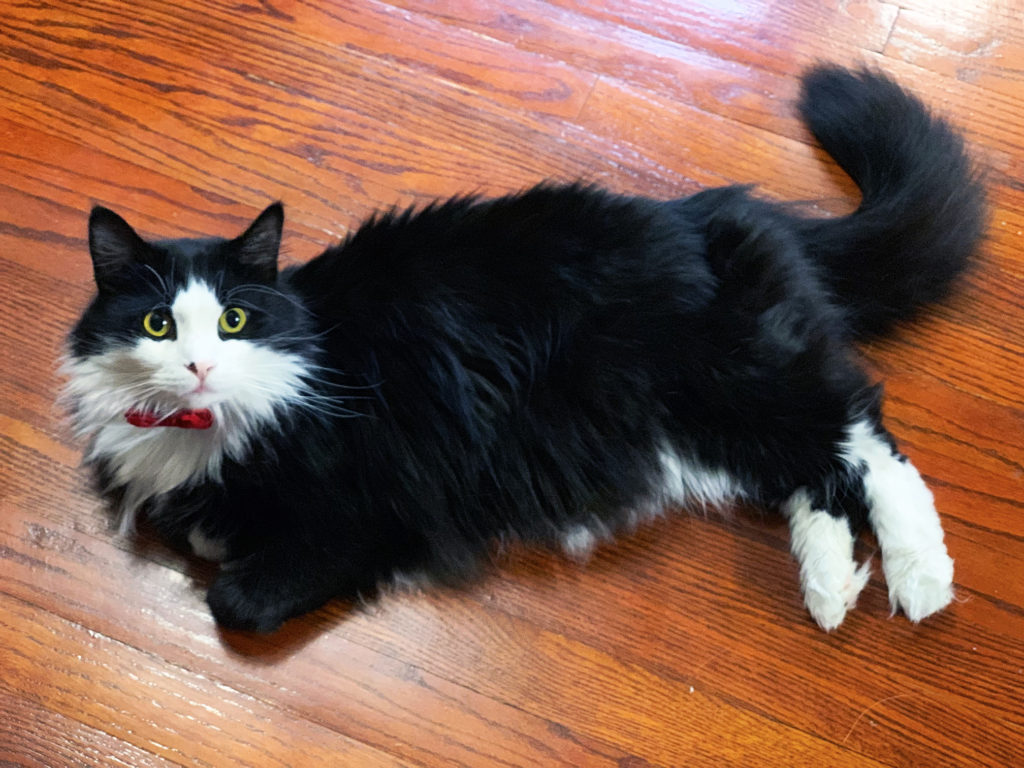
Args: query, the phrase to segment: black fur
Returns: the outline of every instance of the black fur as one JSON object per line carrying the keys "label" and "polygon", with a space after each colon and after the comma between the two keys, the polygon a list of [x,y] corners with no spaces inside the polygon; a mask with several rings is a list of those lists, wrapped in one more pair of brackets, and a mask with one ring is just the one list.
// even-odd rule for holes
{"label": "black fur", "polygon": [[[804,486],[822,507],[864,525],[863,488],[838,453],[847,428],[857,418],[879,425],[879,393],[858,366],[849,342],[879,332],[940,296],[964,267],[983,230],[983,196],[955,133],[882,74],[819,67],[806,77],[800,109],[811,130],[865,192],[860,208],[848,218],[812,221],[732,186],[669,202],[623,196],[584,186],[544,185],[496,200],[456,199],[420,210],[378,215],[345,241],[303,266],[274,274],[277,238],[263,230],[257,249],[229,241],[171,241],[150,246],[149,262],[169,281],[195,270],[273,285],[281,294],[252,294],[247,300],[279,326],[302,329],[291,345],[318,367],[317,391],[346,411],[283,410],[277,428],[262,431],[245,460],[226,462],[222,482],[179,490],[152,522],[171,538],[184,538],[193,525],[230,542],[231,566],[218,574],[207,600],[222,625],[267,630],[332,598],[368,593],[397,572],[422,573],[451,584],[475,575],[495,539],[551,544],[577,523],[614,531],[657,492],[660,445],[735,476],[750,496],[772,506]],[[126,303],[145,307],[159,287],[138,267],[118,271],[105,245],[96,268],[101,295],[71,336],[76,356],[100,347],[117,324],[110,292],[135,293]],[[91,241],[130,240],[117,221],[100,211]]]}

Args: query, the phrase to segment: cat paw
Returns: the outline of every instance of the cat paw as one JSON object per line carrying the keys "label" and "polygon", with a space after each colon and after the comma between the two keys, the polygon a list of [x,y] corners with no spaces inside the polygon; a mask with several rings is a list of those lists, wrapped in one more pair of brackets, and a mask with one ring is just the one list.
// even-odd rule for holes
{"label": "cat paw", "polygon": [[216,578],[207,593],[206,601],[217,624],[224,629],[251,631],[261,633],[271,633],[278,629],[291,614],[287,611],[282,611],[272,598],[259,589],[258,580],[243,571],[222,570]]}
{"label": "cat paw", "polygon": [[948,606],[953,599],[953,561],[948,555],[944,545],[940,544],[931,548],[920,550],[910,549],[884,552],[883,567],[888,585],[890,602],[894,615],[899,609],[912,621],[916,623]]}
{"label": "cat paw", "polygon": [[826,631],[836,630],[843,621],[848,610],[854,608],[858,597],[870,577],[870,563],[865,563],[856,568],[852,563],[842,563],[841,568],[817,568],[815,573],[804,578],[804,598],[805,604],[812,617],[820,627]]}
{"label": "cat paw", "polygon": [[848,610],[852,609],[870,574],[868,562],[858,566],[853,557],[854,540],[846,519],[834,516],[823,510],[814,510],[806,490],[801,489],[794,493],[784,505],[784,511],[789,519],[792,551],[800,565],[801,585],[805,604],[814,619],[823,630],[832,631],[840,626]]}

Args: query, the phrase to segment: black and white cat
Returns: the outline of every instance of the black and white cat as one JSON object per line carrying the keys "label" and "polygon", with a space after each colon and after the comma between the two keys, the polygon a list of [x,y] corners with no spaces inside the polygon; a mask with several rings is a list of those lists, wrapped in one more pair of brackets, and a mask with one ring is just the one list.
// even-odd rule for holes
{"label": "black and white cat", "polygon": [[270,205],[238,239],[144,241],[116,213],[96,207],[89,220],[89,241],[98,293],[70,335],[67,390],[78,431],[92,440],[86,458],[121,511],[126,531],[140,513],[171,541],[190,544],[196,554],[225,562],[207,595],[213,615],[225,626],[266,631],[337,596],[369,595],[379,583],[409,575],[456,584],[476,574],[497,540],[559,545],[579,557],[621,529],[670,506],[721,504],[742,498],[778,508],[788,517],[806,605],[826,631],[838,627],[869,576],[853,557],[854,537],[868,525],[878,538],[892,606],[917,622],[951,601],[953,569],[930,492],[880,422],[880,389],[870,384],[851,347],[942,296],[982,238],[983,193],[955,132],[882,74],[820,66],[805,76],[800,109],[813,134],[860,186],[864,201],[850,217],[809,219],[731,186],[668,202],[617,195],[589,187],[547,184],[499,199],[460,198],[411,211],[378,214],[342,243],[298,268],[276,269],[283,207]]}

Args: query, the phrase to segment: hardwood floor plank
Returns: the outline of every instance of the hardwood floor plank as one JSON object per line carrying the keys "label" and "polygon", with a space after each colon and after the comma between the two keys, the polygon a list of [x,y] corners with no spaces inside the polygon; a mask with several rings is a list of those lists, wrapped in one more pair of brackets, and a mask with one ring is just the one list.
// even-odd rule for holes
{"label": "hardwood floor plank", "polygon": [[[286,37],[268,55],[259,44],[237,45],[238,25],[228,12],[204,8],[201,55],[210,57],[203,69],[190,69],[178,50],[193,41],[186,31],[194,19],[150,6],[145,10],[155,14],[146,28],[143,59],[135,52],[141,42],[111,36],[103,70],[89,69],[91,51],[77,46],[75,36],[46,41],[54,57],[43,71],[29,55],[6,66],[9,109],[21,119],[54,127],[67,120],[63,129],[86,133],[94,146],[116,156],[126,156],[204,187],[221,179],[217,193],[236,199],[253,199],[253,190],[269,186],[306,207],[335,210],[349,198],[371,194],[391,205],[399,192],[408,201],[461,191],[493,176],[477,165],[502,160],[528,182],[549,175],[534,164],[535,154],[501,150],[500,137],[519,134],[532,123],[524,113],[501,112],[482,96],[410,73],[407,68],[328,44]],[[446,143],[433,149],[433,163],[409,162],[408,152],[423,148],[438,121],[448,126]],[[90,20],[106,22],[117,14],[101,4],[83,4],[78,10]],[[19,53],[39,44],[37,27],[21,22],[10,26],[25,39]],[[144,124],[145,115],[156,112],[164,115],[158,125]],[[533,130],[536,140],[551,145],[534,121]],[[124,69],[136,73],[130,79],[115,76]],[[45,99],[38,84],[46,72]],[[526,122],[510,130],[509,119]],[[271,33],[260,29],[248,34],[265,36]],[[179,85],[157,85],[163,78]]]}
{"label": "hardwood floor plank", "polygon": [[[304,720],[281,721],[280,712],[262,702],[233,691],[223,685],[211,686],[205,676],[171,666],[98,633],[43,612],[4,594],[0,596],[0,661],[5,672],[2,687],[11,693],[35,701],[52,711],[161,757],[184,764],[194,761],[216,764],[224,757],[221,746],[226,739],[231,745],[231,760],[236,765],[267,766],[322,765],[336,760],[364,766],[397,766],[403,764],[389,755]],[[138,694],[150,690],[150,698]]]}
{"label": "hardwood floor plank", "polygon": [[[1024,432],[1024,411],[966,395],[961,391],[947,386],[935,387],[921,375],[897,373],[887,378],[887,398],[886,417],[900,441],[931,480],[974,493],[973,503],[980,506],[999,498],[1006,503],[1006,513],[996,518],[997,509],[986,509],[985,522],[1000,532],[1024,537],[1024,516],[1008,511],[1024,509],[1024,485],[1020,481],[1024,467],[1024,452],[1013,436]],[[967,519],[978,519],[977,513],[967,513]],[[927,399],[919,394],[927,390]]]}
{"label": "hardwood floor plank", "polygon": [[883,52],[885,56],[904,61],[970,84],[976,88],[1000,92],[1018,99],[1024,84],[1024,27],[1021,23],[1021,7],[1015,2],[989,3],[961,2],[946,4],[912,2],[902,3],[900,12]]}
{"label": "hardwood floor plank", "polygon": [[[445,26],[425,15],[408,13],[385,2],[344,2],[327,4],[306,0],[294,5],[292,32],[304,38],[311,47],[338,46],[348,52],[382,59],[414,72],[420,72],[516,108],[564,117],[577,114],[596,78],[550,58],[484,39],[464,26]],[[219,9],[227,15],[233,14],[238,6],[224,2]]]}
{"label": "hardwood floor plank", "polygon": [[[436,639],[429,647],[400,641],[424,631],[422,611],[395,607],[410,619],[401,631],[380,632],[379,640],[391,653],[423,659],[421,663],[443,669],[458,681],[535,711],[551,706],[573,707],[559,695],[577,664],[591,669],[606,658],[599,639],[592,637],[582,644],[561,631],[532,631],[519,622],[503,621],[489,611],[486,630],[465,618],[456,624],[460,629],[457,637],[428,619],[430,636]],[[663,711],[669,707],[685,734],[695,734],[702,722],[686,704],[700,695],[731,702],[738,701],[720,687],[723,678],[735,676],[745,706],[753,713],[772,712],[786,752],[796,765],[810,759],[803,750],[804,745],[787,733],[788,728],[830,732],[829,723],[841,720],[846,728],[857,716],[856,706],[868,706],[873,686],[847,679],[836,685],[830,698],[794,669],[788,669],[762,683],[754,682],[762,674],[757,654],[743,644],[742,650],[724,662],[713,657],[715,684],[707,690],[700,685],[700,677],[675,681],[671,668],[649,671],[649,660],[638,663],[644,674],[631,666],[608,669],[608,677],[639,679],[653,705]],[[927,764],[959,763],[1000,765],[1000,756],[1016,754],[1021,724],[1005,722],[1014,703],[1001,699],[997,719],[972,713],[972,706],[959,707],[944,690],[924,689],[913,706],[900,706],[889,718],[883,733],[863,734],[858,740],[858,761],[892,760],[891,743],[899,743],[906,755],[896,763],[903,764],[911,757]],[[727,739],[740,748],[731,754],[727,744],[703,742],[714,753],[745,764],[760,764],[782,744],[765,742],[760,728],[750,727],[744,718],[718,710],[702,698],[695,699],[703,714],[711,707],[717,731],[727,730]],[[503,648],[503,655],[529,654],[531,668],[539,667],[543,682],[514,675],[496,680],[477,680],[470,667],[451,656],[461,650],[471,654],[475,645]],[[644,724],[632,718],[651,717],[647,709],[637,710],[635,704],[625,706],[606,700],[600,714],[611,719],[614,730],[635,733],[642,738],[656,740],[667,748],[666,735],[645,731]],[[669,752],[649,756],[673,764],[680,754],[700,754],[699,745],[687,744]],[[978,750],[970,740],[946,737],[949,729],[963,723],[986,747]],[[751,689],[771,686],[776,689],[763,709],[751,698]],[[902,690],[897,673],[877,685],[886,695]],[[813,748],[829,764],[843,764],[845,759],[814,744]],[[636,622],[629,622],[619,643],[636,644]],[[741,618],[747,632],[764,632],[746,611]],[[615,656],[645,655],[645,648],[633,648],[631,655],[618,647]],[[446,602],[442,613],[450,618],[459,607]],[[835,727],[835,748],[841,747],[842,727]],[[671,665],[687,664],[685,655],[675,654]],[[466,629],[476,627],[480,638],[466,638]],[[732,729],[749,734],[757,743],[749,743]],[[360,622],[348,622],[346,631],[358,631]],[[807,677],[817,678],[814,668],[803,667]],[[720,669],[726,664],[734,665],[728,676]],[[599,623],[590,633],[608,631]],[[731,636],[728,647],[736,648],[737,637]],[[381,622],[375,621],[368,631],[375,632]],[[589,710],[573,714],[582,718],[590,714]],[[770,659],[771,668],[778,669],[778,660]],[[576,682],[577,691],[590,680]],[[839,710],[852,709],[844,719]],[[609,727],[597,722],[588,728]],[[788,707],[777,699],[789,698]],[[534,699],[539,689],[544,695]],[[811,693],[804,686],[815,686]]]}
{"label": "hardwood floor plank", "polygon": [[791,74],[798,72],[802,62],[849,57],[853,49],[881,51],[896,17],[897,4],[873,0],[856,0],[836,6],[805,0],[783,4],[765,1],[722,3],[711,0],[692,2],[660,2],[656,0],[603,0],[596,2],[577,0],[556,0],[555,4],[587,15],[716,54],[728,60]]}
{"label": "hardwood floor plank", "polygon": [[797,139],[807,137],[789,104],[796,96],[798,85],[794,77],[724,59],[710,51],[691,48],[684,43],[592,15],[585,9],[563,8],[541,0],[517,1],[513,10],[481,0],[462,0],[440,4],[426,0],[401,0],[392,4],[435,18],[452,27],[467,28],[476,33],[523,50],[539,53],[600,77],[621,81],[694,107]]}
{"label": "hardwood floor plank", "polygon": [[0,681],[0,758],[0,762],[5,766],[18,766],[24,768],[49,768],[56,765],[95,768],[121,766],[125,768],[164,768],[179,765],[112,736],[102,730],[86,726],[77,720],[63,716],[42,704],[27,699],[10,690]]}

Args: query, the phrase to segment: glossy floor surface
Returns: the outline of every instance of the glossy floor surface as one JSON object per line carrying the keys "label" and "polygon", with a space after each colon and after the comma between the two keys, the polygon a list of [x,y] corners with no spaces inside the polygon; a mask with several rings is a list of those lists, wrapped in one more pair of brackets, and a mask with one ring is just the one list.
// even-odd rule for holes
{"label": "glossy floor surface", "polygon": [[[1024,766],[1024,8],[1020,0],[827,0],[577,0],[324,2],[318,0],[42,1],[0,4],[0,761],[6,765],[415,766]],[[877,573],[840,630],[826,635],[811,622],[802,605],[783,520],[739,509],[730,518],[671,516],[598,553],[586,567],[546,553],[512,552],[487,580],[465,593],[403,594],[361,610],[334,604],[266,639],[217,632],[202,601],[210,571],[147,542],[118,538],[78,468],[81,453],[54,403],[61,340],[92,291],[84,222],[95,202],[118,208],[147,235],[234,234],[269,200],[286,201],[286,258],[304,261],[376,209],[465,191],[506,192],[546,178],[591,180],[621,191],[668,197],[731,182],[755,183],[768,198],[818,200],[823,214],[851,210],[857,192],[814,144],[793,114],[798,72],[818,59],[876,65],[894,75],[963,128],[992,194],[990,237],[957,294],[921,321],[863,352],[887,387],[887,422],[934,490],[956,566],[957,602],[917,627],[889,613],[885,584]]]}

